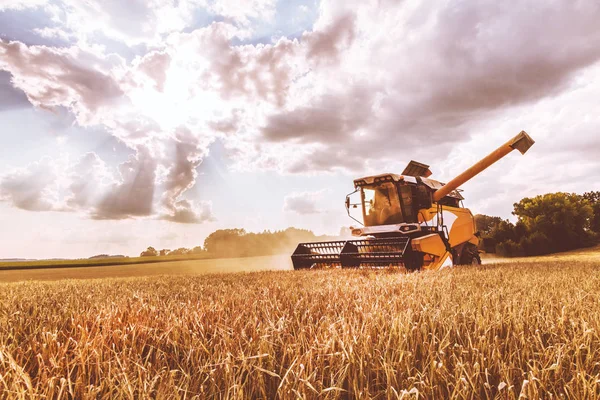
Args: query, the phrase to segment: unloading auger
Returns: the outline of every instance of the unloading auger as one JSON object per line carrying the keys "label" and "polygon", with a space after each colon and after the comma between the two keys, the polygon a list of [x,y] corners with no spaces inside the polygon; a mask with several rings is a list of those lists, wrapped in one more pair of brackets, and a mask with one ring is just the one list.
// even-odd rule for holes
{"label": "unloading auger", "polygon": [[[362,227],[351,228],[352,233],[357,239],[326,242],[300,243],[292,255],[293,269],[305,269],[319,267],[361,268],[399,266],[412,270],[426,269],[433,270],[460,264],[481,264],[477,246],[479,241],[476,232],[473,214],[461,205],[463,198],[458,188],[463,184],[515,149],[524,154],[535,142],[524,130],[520,133],[446,184],[429,178],[431,172],[428,165],[411,161],[401,175],[390,173],[365,177],[354,180],[355,191],[346,197],[346,208],[350,217],[352,209],[362,208]],[[351,196],[360,195],[360,203],[351,203]]]}

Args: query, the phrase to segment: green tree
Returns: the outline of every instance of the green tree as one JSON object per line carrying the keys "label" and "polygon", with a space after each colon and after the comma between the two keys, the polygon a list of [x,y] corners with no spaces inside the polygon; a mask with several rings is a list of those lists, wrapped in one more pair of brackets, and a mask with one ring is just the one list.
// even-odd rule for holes
{"label": "green tree", "polygon": [[484,238],[485,237],[492,238],[492,230],[496,228],[503,220],[500,217],[484,215],[485,214],[476,214],[474,217],[476,228]]}
{"label": "green tree", "polygon": [[592,244],[593,236],[590,229],[590,224],[593,214],[592,208],[587,200],[581,195],[558,192],[522,199],[519,203],[515,203],[513,214],[517,216],[524,234],[520,239],[519,243],[530,249],[535,249],[536,254],[542,254],[573,249],[586,246]]}
{"label": "green tree", "polygon": [[[498,243],[504,242],[510,240],[516,241],[514,225],[509,221],[496,216],[490,216],[482,214],[478,214],[474,216],[476,228],[480,235],[481,240],[479,245],[480,249],[486,252],[498,252],[496,248]],[[501,251],[505,251],[502,248]]]}
{"label": "green tree", "polygon": [[490,237],[494,238],[498,243],[510,240],[516,241],[517,240],[515,232],[515,225],[508,220],[501,220],[498,224],[491,228]]}

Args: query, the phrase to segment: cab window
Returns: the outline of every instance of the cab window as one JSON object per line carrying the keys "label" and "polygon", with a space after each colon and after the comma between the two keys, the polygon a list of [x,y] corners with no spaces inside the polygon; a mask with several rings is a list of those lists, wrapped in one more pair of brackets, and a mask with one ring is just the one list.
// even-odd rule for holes
{"label": "cab window", "polygon": [[395,224],[404,222],[396,187],[392,182],[387,182],[376,186],[362,187],[363,207],[365,226],[373,226],[380,225]]}
{"label": "cab window", "polygon": [[415,222],[417,220],[413,204],[413,200],[414,192],[413,194],[414,187],[413,185],[399,184],[398,188],[400,195],[400,199],[402,207],[402,212],[404,216],[404,222]]}

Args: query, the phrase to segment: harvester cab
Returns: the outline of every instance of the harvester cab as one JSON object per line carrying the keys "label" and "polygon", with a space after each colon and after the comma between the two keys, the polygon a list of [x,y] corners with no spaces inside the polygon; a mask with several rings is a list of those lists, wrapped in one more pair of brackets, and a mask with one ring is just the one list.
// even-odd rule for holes
{"label": "harvester cab", "polygon": [[349,216],[363,226],[351,227],[352,235],[358,239],[299,244],[291,257],[295,269],[322,267],[369,268],[400,266],[410,270],[429,269],[435,270],[459,264],[477,264],[481,262],[477,246],[478,242],[473,214],[462,205],[461,185],[515,149],[523,154],[535,143],[528,134],[523,131],[446,184],[430,179],[431,172],[428,165],[411,161],[401,175],[389,173],[365,177],[354,180],[355,191],[346,196],[346,208]]}

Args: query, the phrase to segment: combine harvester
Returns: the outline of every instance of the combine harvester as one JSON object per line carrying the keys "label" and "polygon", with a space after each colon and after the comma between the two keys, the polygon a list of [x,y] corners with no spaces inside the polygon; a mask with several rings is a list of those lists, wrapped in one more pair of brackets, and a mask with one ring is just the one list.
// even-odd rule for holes
{"label": "combine harvester", "polygon": [[[362,208],[362,228],[351,228],[352,235],[360,238],[355,240],[308,243],[299,244],[292,256],[294,269],[304,269],[328,267],[356,268],[403,267],[409,270],[436,270],[455,265],[481,263],[477,245],[478,241],[473,214],[461,205],[463,198],[458,188],[463,184],[515,149],[524,154],[535,143],[524,130],[516,136],[446,184],[430,179],[431,172],[428,165],[411,161],[401,175],[388,173],[354,180],[355,191],[346,197],[346,208],[351,219],[351,209]],[[354,193],[360,195],[360,203],[351,204],[351,197]]]}

